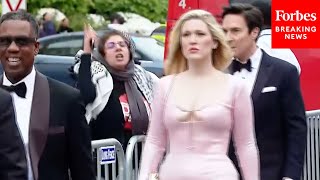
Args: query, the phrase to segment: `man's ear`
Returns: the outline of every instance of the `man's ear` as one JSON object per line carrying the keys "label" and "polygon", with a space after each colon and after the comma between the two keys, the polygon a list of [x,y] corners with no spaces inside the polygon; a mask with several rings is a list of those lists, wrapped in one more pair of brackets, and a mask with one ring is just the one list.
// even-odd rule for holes
{"label": "man's ear", "polygon": [[35,44],[35,55],[37,55],[39,51],[40,45],[41,44],[37,41]]}
{"label": "man's ear", "polygon": [[250,33],[253,39],[256,40],[258,37],[260,33],[260,28],[256,27],[253,29],[252,29],[251,33]]}

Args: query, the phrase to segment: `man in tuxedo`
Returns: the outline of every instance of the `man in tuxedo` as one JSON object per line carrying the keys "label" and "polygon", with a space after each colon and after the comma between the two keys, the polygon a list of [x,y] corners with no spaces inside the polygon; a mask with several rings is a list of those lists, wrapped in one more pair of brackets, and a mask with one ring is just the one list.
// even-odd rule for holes
{"label": "man in tuxedo", "polygon": [[28,179],[41,180],[56,180],[69,179],[69,171],[71,176],[72,180],[94,180],[94,174],[92,165],[91,142],[88,125],[84,115],[85,109],[79,93],[76,89],[47,77],[38,72],[33,65],[35,56],[38,52],[39,48],[39,44],[37,41],[39,30],[36,20],[27,12],[20,10],[4,14],[0,19],[0,56],[2,65],[4,69],[4,73],[0,80],[2,86],[12,94],[16,111],[17,123],[19,127],[26,151],[28,163]]}
{"label": "man in tuxedo", "polygon": [[[234,4],[224,8],[222,16],[222,25],[227,37],[227,39],[234,53],[234,59],[229,68],[232,74],[245,80],[251,92],[254,110],[256,138],[260,157],[260,170],[261,180],[277,180],[288,179],[299,180],[302,172],[306,145],[306,141],[307,129],[305,111],[299,83],[299,76],[297,70],[293,65],[289,63],[270,56],[262,50],[256,44],[256,40],[259,34],[263,21],[261,12],[256,8],[249,4]],[[230,157],[237,165],[233,146],[230,149]]]}
{"label": "man in tuxedo", "polygon": [[0,148],[0,180],[27,180],[27,162],[24,148],[22,140],[21,140],[18,128],[16,124],[15,116],[12,101],[10,94],[0,88]]}

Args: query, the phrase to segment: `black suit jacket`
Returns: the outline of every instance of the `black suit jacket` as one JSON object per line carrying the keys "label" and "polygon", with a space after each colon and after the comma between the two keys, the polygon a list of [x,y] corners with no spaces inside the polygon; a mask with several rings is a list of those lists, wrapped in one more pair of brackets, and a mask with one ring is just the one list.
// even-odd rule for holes
{"label": "black suit jacket", "polygon": [[27,163],[25,151],[23,143],[21,137],[20,139],[20,134],[16,124],[15,115],[10,94],[1,89],[0,90],[0,180],[27,180]]}
{"label": "black suit jacket", "polygon": [[62,180],[69,179],[69,169],[72,180],[91,180],[95,179],[92,165],[91,142],[89,127],[85,118],[85,110],[79,91],[67,85],[52,79],[48,78],[38,72],[36,74],[34,91],[30,118],[29,135],[29,151],[34,180]]}
{"label": "black suit jacket", "polygon": [[[263,51],[263,53],[260,66],[253,89],[252,94],[251,93],[254,108],[255,128],[257,142],[260,158],[260,168],[261,180],[280,180],[284,177],[288,177],[296,180],[300,179],[303,167],[306,144],[307,129],[305,111],[302,97],[300,89],[299,76],[296,68],[292,65],[280,59],[272,57]],[[230,158],[237,164],[233,151],[232,143],[231,145]]]}

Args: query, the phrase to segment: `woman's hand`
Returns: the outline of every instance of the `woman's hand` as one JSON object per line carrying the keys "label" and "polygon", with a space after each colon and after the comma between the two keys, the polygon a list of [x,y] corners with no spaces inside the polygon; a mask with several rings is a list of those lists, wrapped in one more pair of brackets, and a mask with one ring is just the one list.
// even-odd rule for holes
{"label": "woman's hand", "polygon": [[94,45],[94,44],[97,40],[97,35],[93,28],[88,24],[85,24],[84,27],[84,53],[88,54],[92,53],[92,52]]}

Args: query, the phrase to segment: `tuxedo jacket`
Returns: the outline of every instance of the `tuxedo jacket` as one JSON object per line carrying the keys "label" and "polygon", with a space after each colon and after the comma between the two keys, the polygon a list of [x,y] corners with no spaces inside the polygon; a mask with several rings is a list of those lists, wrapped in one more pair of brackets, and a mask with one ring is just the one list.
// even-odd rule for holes
{"label": "tuxedo jacket", "polygon": [[[303,169],[306,144],[307,129],[305,111],[304,105],[300,89],[299,75],[295,66],[277,58],[270,56],[262,50],[262,57],[261,62],[253,88],[251,95],[254,109],[255,127],[256,138],[260,157],[260,170],[261,180],[282,180],[283,177],[288,177],[295,180],[299,180]],[[233,161],[238,164],[234,153],[234,149],[231,142],[230,149],[230,156]]]}
{"label": "tuxedo jacket", "polygon": [[16,123],[14,110],[11,97],[9,93],[4,91],[5,90],[0,89],[0,180],[26,180],[28,171],[27,167],[27,163],[25,151],[23,143]]}
{"label": "tuxedo jacket", "polygon": [[36,76],[30,117],[29,134],[29,147],[28,147],[33,173],[34,180],[62,180],[69,179],[69,170],[72,180],[93,180],[94,176],[91,149],[91,141],[89,127],[85,118],[85,110],[79,91],[67,85],[47,77],[37,72]]}

